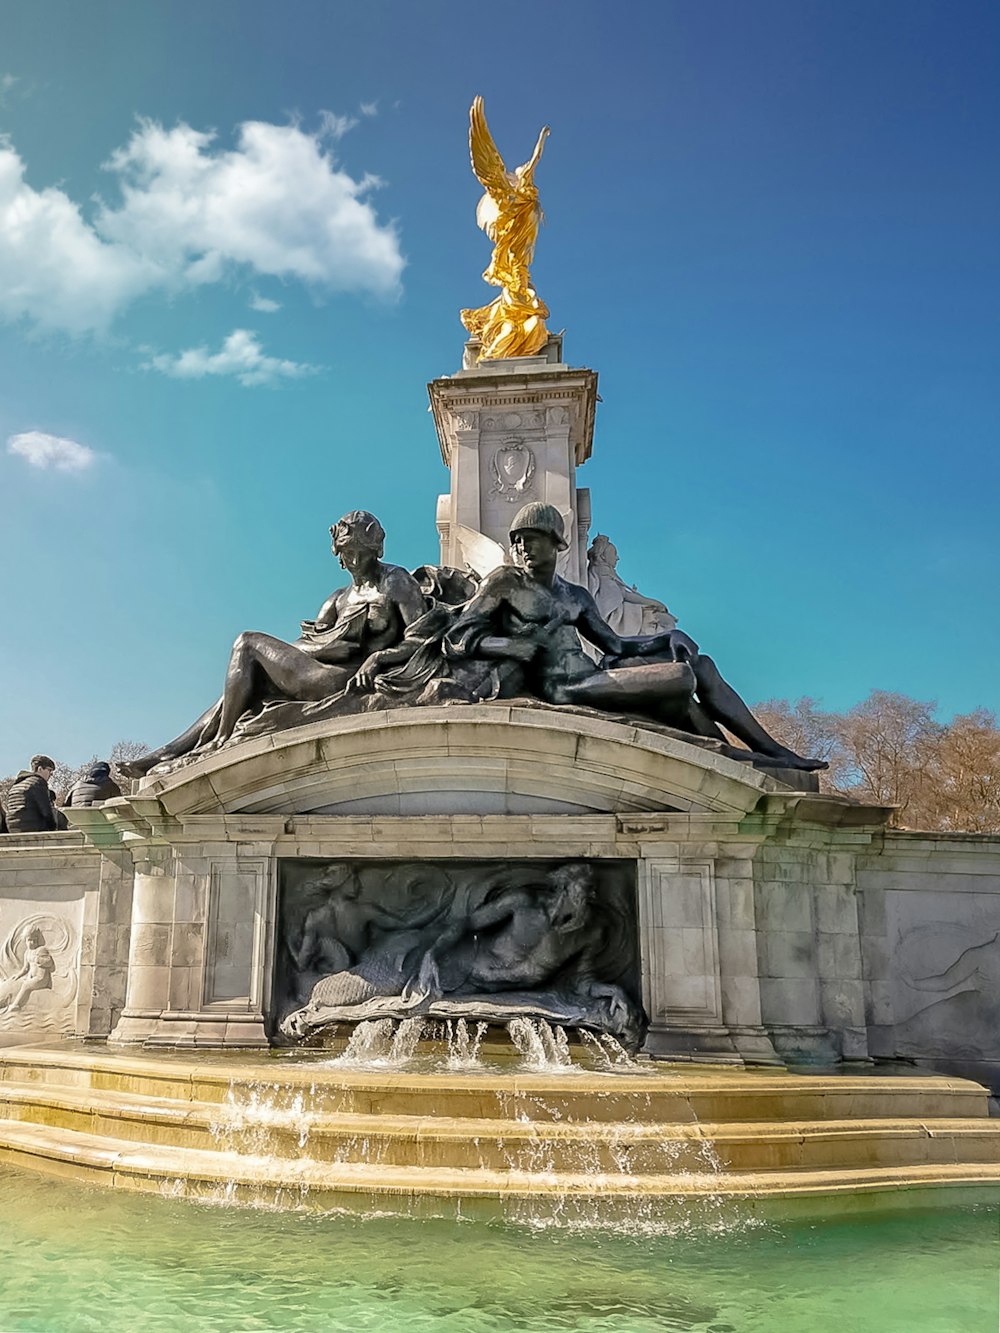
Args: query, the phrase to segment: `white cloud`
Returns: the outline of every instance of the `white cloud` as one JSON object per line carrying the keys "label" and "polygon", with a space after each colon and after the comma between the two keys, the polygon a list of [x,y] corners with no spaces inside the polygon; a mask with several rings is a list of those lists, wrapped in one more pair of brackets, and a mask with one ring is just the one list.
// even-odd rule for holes
{"label": "white cloud", "polygon": [[0,318],[27,320],[72,332],[102,329],[137,296],[157,290],[172,292],[219,280],[241,270],[300,282],[318,292],[367,292],[386,298],[396,297],[404,264],[394,224],[380,222],[367,197],[379,182],[370,174],[357,179],[338,167],[325,145],[331,125],[311,135],[297,126],[248,121],[239,126],[234,149],[216,148],[213,136],[181,124],[169,130],[145,120],[105,165],[121,189],[118,203],[99,202],[91,221],[61,188],[36,189],[25,180],[25,164],[9,140],[0,136]]}
{"label": "white cloud", "polygon": [[377,115],[378,111],[378,104],[376,100],[371,102],[361,102],[359,109],[361,114],[366,117],[373,117]]}
{"label": "white cloud", "polygon": [[145,366],[175,378],[198,379],[210,376],[234,376],[244,387],[272,386],[284,379],[298,379],[316,373],[319,367],[266,355],[256,335],[251,330],[237,329],[227,336],[219,352],[211,353],[207,347],[189,348],[177,354],[161,354],[152,356]]}
{"label": "white cloud", "polygon": [[33,467],[42,470],[52,470],[75,473],[85,471],[97,461],[98,455],[94,450],[71,439],[50,435],[36,430],[10,436],[7,442],[8,453],[22,457]]}
{"label": "white cloud", "polygon": [[327,110],[320,110],[320,128],[318,134],[321,138],[328,137],[334,140],[339,140],[359,123],[356,117],[346,115],[342,116]]}
{"label": "white cloud", "polygon": [[256,311],[264,313],[274,313],[282,308],[281,303],[267,297],[261,296],[258,292],[253,292],[249,304],[250,308]]}
{"label": "white cloud", "polygon": [[105,327],[117,310],[157,281],[156,268],[131,250],[104,242],[82,217],[79,208],[58,188],[36,191],[24,180],[24,164],[7,139],[0,137],[0,315],[12,320],[25,317],[46,326],[77,332]]}

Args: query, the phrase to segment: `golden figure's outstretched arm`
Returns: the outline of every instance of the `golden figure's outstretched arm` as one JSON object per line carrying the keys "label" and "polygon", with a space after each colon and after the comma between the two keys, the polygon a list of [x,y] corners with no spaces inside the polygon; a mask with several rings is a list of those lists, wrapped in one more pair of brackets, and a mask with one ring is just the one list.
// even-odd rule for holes
{"label": "golden figure's outstretched arm", "polygon": [[534,170],[541,158],[545,142],[551,132],[549,126],[544,126],[540,131],[536,145],[531,157],[516,173],[521,181],[532,182]]}

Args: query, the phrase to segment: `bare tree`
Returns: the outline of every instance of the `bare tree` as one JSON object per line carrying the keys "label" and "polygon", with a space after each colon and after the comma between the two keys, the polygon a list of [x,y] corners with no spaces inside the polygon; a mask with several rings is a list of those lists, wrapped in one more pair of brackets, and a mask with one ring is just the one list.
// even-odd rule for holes
{"label": "bare tree", "polygon": [[826,760],[830,768],[819,773],[821,790],[839,792],[847,783],[848,757],[840,739],[840,716],[820,711],[816,700],[809,697],[803,697],[792,703],[786,699],[769,699],[753,706],[753,712],[762,725],[779,741],[799,754]]}
{"label": "bare tree", "polygon": [[903,828],[990,833],[1000,831],[1000,735],[996,715],[983,708],[954,718],[948,725],[934,720],[935,704],[884,691],[875,691],[865,700],[843,714],[821,712],[813,699],[767,700],[753,710],[772,735],[801,753],[815,754],[828,760],[831,768],[820,776],[822,789],[897,808],[892,823]]}
{"label": "bare tree", "polygon": [[942,732],[935,753],[931,773],[932,780],[926,788],[921,827],[984,833],[1000,831],[1000,732],[995,714],[982,708],[968,714],[956,716]]}
{"label": "bare tree", "polygon": [[874,690],[866,700],[850,709],[840,720],[839,738],[847,757],[848,791],[861,799],[898,807],[897,821],[910,827],[910,819],[919,818],[930,782],[932,760],[944,728],[934,720],[935,703],[912,700],[904,695]]}

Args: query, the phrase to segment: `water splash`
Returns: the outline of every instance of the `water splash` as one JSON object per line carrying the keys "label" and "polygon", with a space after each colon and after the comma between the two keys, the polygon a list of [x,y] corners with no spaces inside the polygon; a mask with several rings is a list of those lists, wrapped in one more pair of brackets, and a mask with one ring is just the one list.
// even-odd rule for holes
{"label": "water splash", "polygon": [[516,1018],[509,1021],[506,1027],[512,1043],[522,1056],[522,1067],[535,1071],[560,1072],[573,1067],[567,1034],[561,1026],[552,1027],[546,1020],[530,1018]]}
{"label": "water splash", "polygon": [[616,1037],[609,1033],[601,1033],[600,1040],[602,1045],[611,1057],[612,1067],[621,1067],[636,1068],[640,1067],[638,1062],[633,1058]]}
{"label": "water splash", "polygon": [[388,1064],[393,1065],[406,1065],[413,1057],[427,1025],[423,1018],[415,1017],[401,1020],[393,1038],[388,1057]]}
{"label": "water splash", "polygon": [[469,1024],[465,1018],[460,1018],[453,1023],[451,1019],[446,1021],[445,1032],[447,1047],[446,1067],[450,1070],[483,1069],[480,1057],[480,1049],[489,1025],[484,1022],[476,1023],[474,1032],[470,1032]]}
{"label": "water splash", "polygon": [[600,1071],[611,1072],[613,1068],[611,1055],[594,1034],[585,1029],[579,1029],[578,1034],[584,1047],[594,1059],[595,1068]]}
{"label": "water splash", "polygon": [[[586,1102],[577,1105],[572,1086],[519,1085],[514,1082],[495,1090],[498,1115],[484,1119],[490,1132],[447,1146],[440,1166],[507,1175],[501,1214],[507,1222],[533,1229],[603,1231],[635,1236],[746,1229],[746,1221],[718,1187],[726,1169],[689,1103],[687,1118],[661,1123],[651,1094],[619,1085],[612,1118],[593,1124]],[[352,1110],[337,1116],[337,1082],[295,1086],[274,1082],[232,1080],[209,1128],[220,1152],[251,1160],[250,1170],[231,1168],[211,1181],[176,1176],[160,1185],[166,1197],[187,1197],[222,1207],[312,1208],[311,1191],[328,1188],[324,1173],[340,1171],[352,1183],[362,1179],[365,1168],[410,1161],[391,1128],[360,1122]],[[446,1040],[450,1059],[477,1064],[487,1024],[437,1025],[418,1020],[372,1022],[354,1034],[353,1056],[371,1062],[371,1052],[389,1068],[411,1061],[422,1036]],[[540,1021],[514,1020],[509,1036],[522,1056],[520,1068],[556,1072],[573,1068],[566,1031]],[[585,1049],[606,1062],[599,1073],[617,1068],[624,1054],[619,1046],[590,1036]],[[421,1198],[411,1205],[421,1217],[450,1204]],[[426,1167],[439,1163],[436,1157],[412,1163]]]}
{"label": "water splash", "polygon": [[314,1118],[312,1110],[306,1106],[306,1095],[303,1089],[291,1090],[280,1085],[260,1082],[238,1083],[234,1081],[230,1085],[215,1117],[209,1125],[210,1134],[221,1150],[235,1152],[245,1156],[268,1158],[280,1155],[280,1143],[292,1138],[301,1153],[306,1147]]}
{"label": "water splash", "polygon": [[418,1017],[398,1021],[392,1018],[363,1021],[357,1024],[343,1053],[329,1062],[333,1066],[374,1070],[405,1067],[413,1061],[418,1047],[428,1028],[428,1020]]}
{"label": "water splash", "polygon": [[380,1067],[385,1065],[391,1053],[396,1024],[394,1019],[385,1019],[360,1021],[354,1028],[344,1052],[330,1062],[335,1066],[362,1067],[370,1066]]}

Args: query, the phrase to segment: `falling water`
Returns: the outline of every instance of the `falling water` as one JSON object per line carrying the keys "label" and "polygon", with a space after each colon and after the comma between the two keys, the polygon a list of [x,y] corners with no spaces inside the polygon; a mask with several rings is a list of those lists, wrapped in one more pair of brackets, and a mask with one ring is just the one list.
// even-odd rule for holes
{"label": "falling water", "polygon": [[273,1084],[258,1082],[242,1084],[232,1082],[209,1128],[212,1136],[222,1149],[250,1156],[269,1157],[274,1154],[276,1134],[297,1138],[299,1150],[305,1149],[313,1121],[313,1114],[302,1089],[292,1090]]}
{"label": "falling water", "polygon": [[601,1044],[610,1058],[610,1068],[617,1070],[634,1070],[643,1071],[643,1066],[624,1047],[618,1039],[609,1033],[602,1033],[600,1037]]}
{"label": "falling water", "polygon": [[403,1067],[411,1062],[428,1025],[426,1019],[415,1017],[400,1021],[390,1018],[363,1021],[357,1024],[343,1053],[332,1060],[332,1065],[356,1068],[378,1068]]}
{"label": "falling water", "polygon": [[594,1058],[596,1070],[610,1072],[613,1067],[610,1053],[597,1038],[594,1034],[585,1029],[578,1029],[579,1035],[582,1042]]}
{"label": "falling water", "polygon": [[522,1066],[528,1069],[547,1072],[563,1071],[572,1067],[568,1038],[564,1029],[560,1025],[554,1029],[545,1020],[528,1018],[514,1018],[507,1023],[507,1031],[513,1044],[523,1057]]}
{"label": "falling water", "polygon": [[469,1026],[465,1018],[459,1018],[454,1024],[451,1019],[446,1021],[447,1061],[447,1068],[452,1070],[482,1068],[479,1053],[482,1042],[489,1026],[484,1022],[476,1023],[474,1032],[470,1033]]}
{"label": "falling water", "polygon": [[[502,1213],[508,1221],[534,1228],[557,1228],[659,1234],[694,1229],[730,1230],[738,1221],[723,1194],[712,1185],[726,1170],[690,1103],[680,1123],[658,1125],[649,1091],[630,1092],[626,1080],[612,1093],[611,1083],[620,1071],[642,1070],[614,1039],[580,1031],[579,1038],[594,1063],[603,1094],[621,1098],[621,1118],[602,1118],[598,1128],[588,1119],[586,1102],[577,1103],[571,1080],[560,1085],[514,1081],[496,1090],[498,1119],[511,1122],[509,1131],[488,1118],[489,1130],[471,1138],[468,1156],[453,1147],[454,1165],[475,1171],[506,1171],[510,1186]],[[209,1127],[220,1155],[254,1159],[256,1166],[239,1165],[213,1182],[174,1177],[162,1190],[224,1205],[306,1207],[309,1193],[343,1171],[354,1182],[364,1168],[411,1162],[393,1126],[355,1126],[351,1114],[342,1120],[329,1102],[324,1080],[308,1086],[233,1080]],[[447,1054],[437,1057],[437,1070],[487,1070],[479,1054],[489,1026],[460,1019],[444,1023],[414,1018],[359,1023],[344,1054],[332,1063],[354,1068],[385,1069],[420,1066],[415,1053],[424,1036],[445,1041]],[[507,1024],[511,1042],[520,1055],[520,1069],[552,1075],[587,1071],[572,1061],[566,1030],[537,1019],[518,1018]],[[413,1165],[432,1165],[417,1154]],[[597,1085],[583,1083],[582,1097]]]}
{"label": "falling water", "polygon": [[382,1066],[387,1062],[392,1049],[396,1026],[396,1021],[390,1018],[375,1020],[368,1020],[360,1022],[355,1026],[344,1052],[332,1061],[332,1065],[361,1066]]}
{"label": "falling water", "polygon": [[426,1022],[423,1018],[415,1017],[402,1020],[393,1038],[387,1062],[391,1065],[404,1065],[412,1059],[415,1053],[419,1042],[425,1031]]}

